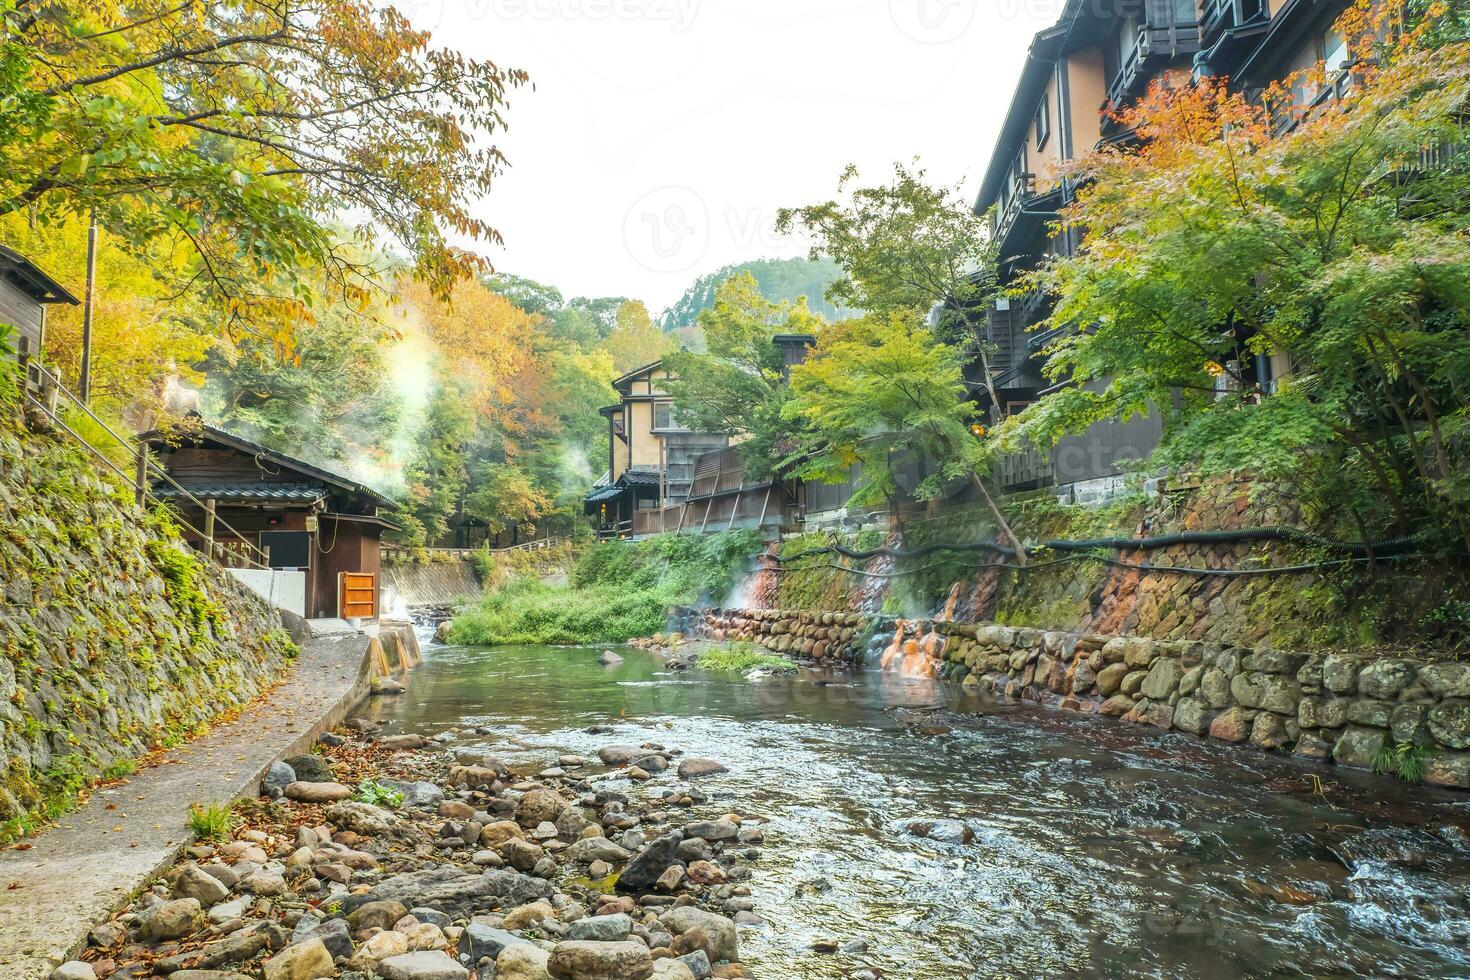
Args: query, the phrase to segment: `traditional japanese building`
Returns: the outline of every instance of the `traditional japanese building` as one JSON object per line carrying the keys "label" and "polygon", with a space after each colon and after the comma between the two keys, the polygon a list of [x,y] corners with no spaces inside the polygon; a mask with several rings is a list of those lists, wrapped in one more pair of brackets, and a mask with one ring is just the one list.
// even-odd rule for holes
{"label": "traditional japanese building", "polygon": [[639,515],[646,529],[652,520],[661,528],[665,512],[675,514],[689,496],[694,482],[695,456],[728,447],[730,440],[726,435],[692,432],[678,420],[672,400],[662,386],[669,376],[660,360],[644,366],[612,382],[620,397],[619,403],[599,410],[609,423],[610,469],[583,501],[585,513],[593,518],[599,533],[605,536],[632,535]]}
{"label": "traditional japanese building", "polygon": [[[1000,285],[1009,287],[1053,256],[1073,254],[1080,245],[1080,231],[1053,227],[1062,209],[1074,199],[1076,189],[1064,165],[1097,147],[1130,143],[1137,136],[1120,123],[1118,116],[1154,84],[1183,85],[1203,76],[1224,76],[1254,99],[1273,81],[1325,59],[1329,73],[1327,84],[1293,93],[1293,105],[1272,107],[1280,129],[1289,128],[1316,106],[1341,96],[1351,81],[1344,45],[1331,26],[1348,6],[1345,0],[1146,0],[1104,4],[1069,0],[1057,25],[1035,35],[974,207],[991,218],[991,235],[998,247]],[[1002,297],[985,313],[1000,406],[985,404],[992,417],[1012,414],[1047,393],[1052,382],[1043,376],[1044,350],[1068,325],[1047,332],[1032,329],[1050,315],[1052,298],[1036,290],[1019,297]],[[1002,477],[1008,488],[1070,484],[1113,477],[1155,449],[1162,432],[1161,419],[1151,416],[1124,423],[1107,423],[1058,445],[1047,461],[1034,456],[1012,459]],[[1278,359],[1265,358],[1244,367],[1264,388],[1289,367]]]}
{"label": "traditional japanese building", "polygon": [[56,304],[78,305],[79,301],[55,280],[24,256],[0,244],[0,322],[10,326],[16,331],[8,343],[23,365],[40,356],[44,346],[46,307]]}
{"label": "traditional japanese building", "polygon": [[213,554],[228,567],[259,570],[259,566],[304,574],[303,614],[308,618],[376,618],[382,532],[398,528],[381,514],[393,505],[386,496],[352,479],[192,419],[181,426],[141,436],[169,476],[154,483],[151,494],[170,503],[183,523],[184,538],[194,547]]}

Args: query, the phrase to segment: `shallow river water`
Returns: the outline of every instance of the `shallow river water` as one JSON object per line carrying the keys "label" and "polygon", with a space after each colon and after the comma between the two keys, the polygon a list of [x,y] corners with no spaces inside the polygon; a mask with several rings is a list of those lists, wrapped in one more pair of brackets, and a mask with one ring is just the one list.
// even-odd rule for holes
{"label": "shallow river water", "polygon": [[[706,671],[671,672],[647,652],[621,650],[626,662],[606,669],[596,662],[601,648],[429,648],[404,697],[376,699],[366,712],[398,731],[458,731],[456,745],[484,744],[510,762],[550,762],[560,750],[592,755],[600,745],[651,742],[722,761],[732,771],[700,781],[713,800],[697,817],[732,811],[771,819],[751,886],[767,928],[742,930],[742,958],[760,978],[837,978],[870,964],[894,979],[1007,976],[1284,977],[1295,976],[1470,976],[1470,797],[1408,790],[1395,782],[1025,704],[1007,704],[953,685],[886,674],[813,671],[754,680]],[[904,822],[918,818],[961,819],[975,832],[971,843],[943,843],[910,835]],[[808,950],[815,939],[866,940],[867,953],[824,955]],[[584,732],[591,725],[613,725],[612,735]],[[474,736],[471,726],[494,726],[496,735]],[[676,781],[671,770],[653,785]]]}

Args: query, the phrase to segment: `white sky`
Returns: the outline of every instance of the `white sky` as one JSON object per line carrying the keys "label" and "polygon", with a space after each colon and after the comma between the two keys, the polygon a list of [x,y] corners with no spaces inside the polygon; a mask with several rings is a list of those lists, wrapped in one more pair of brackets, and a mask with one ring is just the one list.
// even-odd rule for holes
{"label": "white sky", "polygon": [[482,216],[503,233],[507,246],[487,253],[500,269],[556,285],[567,295],[625,295],[645,300],[655,315],[676,300],[696,277],[735,261],[805,254],[804,244],[774,235],[775,210],[831,198],[843,167],[854,162],[872,182],[884,179],[892,163],[919,156],[932,177],[974,195],[1033,33],[1057,21],[1062,0],[392,0],[441,44],[530,73],[535,87],[515,93],[500,145],[513,165],[483,205]]}

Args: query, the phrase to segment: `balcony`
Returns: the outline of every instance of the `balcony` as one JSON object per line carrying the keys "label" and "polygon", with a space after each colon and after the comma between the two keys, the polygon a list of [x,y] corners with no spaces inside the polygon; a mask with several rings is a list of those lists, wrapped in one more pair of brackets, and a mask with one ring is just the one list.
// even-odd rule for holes
{"label": "balcony", "polygon": [[1036,175],[1031,173],[1021,173],[1013,176],[1007,191],[1002,200],[1002,207],[997,209],[992,220],[992,242],[1003,242],[1006,238],[1025,209],[1027,204],[1036,194]]}
{"label": "balcony", "polygon": [[1133,97],[1139,95],[1158,70],[1182,56],[1195,54],[1201,50],[1201,35],[1199,26],[1192,22],[1169,24],[1148,24],[1139,28],[1138,36],[1130,54],[1110,84],[1107,94],[1108,106],[1115,109],[1124,105]]}
{"label": "balcony", "polygon": [[1205,46],[1212,45],[1225,31],[1258,21],[1269,20],[1270,15],[1264,0],[1204,0],[1200,24],[1201,40]]}

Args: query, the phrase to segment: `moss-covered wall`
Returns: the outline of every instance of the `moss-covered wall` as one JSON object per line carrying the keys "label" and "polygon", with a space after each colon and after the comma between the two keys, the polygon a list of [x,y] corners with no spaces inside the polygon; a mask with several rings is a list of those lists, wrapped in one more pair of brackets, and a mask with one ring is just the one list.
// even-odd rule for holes
{"label": "moss-covered wall", "polygon": [[[862,611],[914,618],[936,616],[953,596],[952,619],[1024,627],[1306,649],[1420,646],[1443,649],[1465,640],[1464,636],[1440,635],[1444,608],[1457,608],[1455,586],[1438,565],[1420,560],[1383,564],[1374,569],[1338,564],[1299,574],[1223,577],[1123,568],[1089,557],[1058,553],[1036,557],[1025,572],[993,567],[995,554],[942,552],[910,561],[875,558],[862,568],[886,577],[862,578],[833,568],[855,562],[835,556],[815,557],[762,576],[755,590],[760,606],[790,610]],[[1269,485],[1245,482],[1173,483],[1157,493],[1137,493],[1102,507],[1063,506],[1046,494],[1006,505],[1015,530],[1025,541],[1154,536],[1185,530],[1221,530],[1301,524],[1292,501]],[[1122,562],[1218,569],[1277,567],[1340,559],[1341,555],[1283,544],[1244,543],[1231,545],[1188,545],[1147,552],[1101,553]],[[885,542],[909,551],[933,544],[998,540],[993,522],[984,511],[967,507],[910,519]],[[787,557],[840,539],[819,532],[786,539],[779,548]],[[850,547],[867,551],[884,538],[872,531],[839,538]]]}
{"label": "moss-covered wall", "polygon": [[68,442],[19,430],[6,411],[0,423],[0,749],[0,837],[12,835],[48,813],[64,809],[77,791],[98,778],[124,773],[151,748],[171,745],[238,709],[277,681],[295,650],[274,612],[228,576],[183,546],[166,517],[140,508]]}

